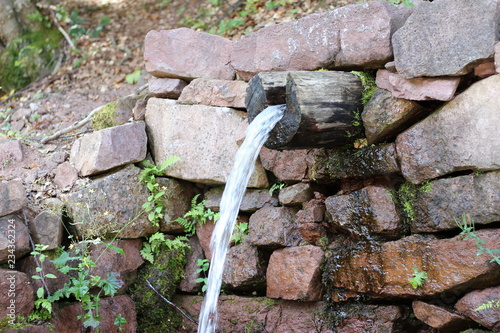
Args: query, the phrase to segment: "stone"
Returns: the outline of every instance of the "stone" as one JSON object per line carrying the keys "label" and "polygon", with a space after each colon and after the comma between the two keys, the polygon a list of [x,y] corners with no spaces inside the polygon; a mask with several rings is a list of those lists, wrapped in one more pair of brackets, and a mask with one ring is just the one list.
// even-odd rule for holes
{"label": "stone", "polygon": [[196,230],[196,234],[198,238],[200,245],[202,248],[205,258],[209,260],[210,262],[212,256],[210,246],[210,242],[214,228],[215,228],[215,224],[214,222],[210,220],[205,223],[200,225],[200,224],[197,225]]}
{"label": "stone", "polygon": [[[252,213],[263,207],[273,207],[278,206],[278,200],[270,194],[268,190],[251,189],[247,189],[244,195],[239,209],[242,212],[248,213]],[[205,193],[205,198],[206,202],[205,206],[213,211],[218,212],[220,209],[220,203],[224,189],[219,187],[220,188],[213,188]]]}
{"label": "stone", "polygon": [[144,121],[145,119],[145,115],[148,98],[152,97],[148,94],[145,95],[142,95],[138,98],[134,107],[132,110],[133,116],[133,120],[136,121]]}
{"label": "stone", "polygon": [[[233,69],[230,65],[230,54],[233,42],[222,37],[185,28],[179,28],[177,29],[156,31],[154,30],[148,32],[145,38],[144,45],[144,57],[146,70],[152,75],[159,78],[177,78],[189,81],[195,78],[201,78],[231,80],[235,78],[235,73]],[[186,61],[185,55],[189,55],[189,61]]]}
{"label": "stone", "polygon": [[[48,259],[40,263],[42,270],[45,275],[49,274],[53,274],[57,278],[49,278],[45,279],[45,284],[51,294],[63,288],[65,284],[70,282],[69,276],[60,272],[50,260],[55,258]],[[37,263],[34,256],[28,256],[17,262],[16,269],[24,273],[29,277],[31,277],[30,282],[36,292],[40,288],[44,287],[42,280],[31,278],[35,275],[40,275],[37,271],[37,267],[39,267],[39,263]]]}
{"label": "stone", "polygon": [[[128,295],[120,295],[118,296],[102,298],[99,302],[99,315],[102,319],[98,325],[100,332],[119,332],[119,327],[113,324],[117,316],[120,315],[126,320],[125,324],[122,326],[123,332],[137,332],[136,308],[134,303]],[[50,322],[55,332],[66,333],[80,332],[84,326],[82,320],[77,317],[83,316],[85,312],[82,308],[82,303],[75,303],[58,309],[55,313],[54,316]]]}
{"label": "stone", "polygon": [[29,225],[30,232],[32,237],[35,244],[42,244],[48,246],[46,250],[52,250],[57,248],[61,246],[62,239],[63,235],[63,230],[62,213],[46,210],[38,214],[34,219]]}
{"label": "stone", "polygon": [[147,151],[147,136],[145,130],[145,123],[141,120],[136,122],[105,129],[86,135],[76,140],[71,150],[70,162],[78,171],[81,176],[88,176],[97,174],[126,164],[139,162],[145,159]]}
{"label": "stone", "polygon": [[27,227],[19,216],[13,214],[0,217],[0,264],[8,264],[9,268],[13,269],[16,261],[21,259],[24,255],[28,254],[31,250],[29,239],[29,232]]}
{"label": "stone", "polygon": [[434,232],[438,232],[457,228],[457,221],[462,222],[462,217],[465,216],[467,223],[473,221],[475,225],[485,225],[500,220],[500,213],[498,209],[500,206],[500,171],[493,171],[491,172],[439,179],[430,182],[429,191],[418,191],[412,203],[415,214],[414,218],[410,225],[412,233]]}
{"label": "stone", "polygon": [[18,140],[8,141],[0,144],[0,160],[6,167],[12,161],[21,162],[24,158],[24,156],[21,142]]}
{"label": "stone", "polygon": [[243,242],[230,248],[227,254],[222,280],[224,289],[246,291],[256,291],[264,289],[266,280],[265,281],[266,271],[265,262],[255,246],[254,246],[244,241]]}
{"label": "stone", "polygon": [[449,333],[460,332],[467,329],[471,326],[471,321],[462,315],[447,310],[441,307],[431,304],[416,300],[412,302],[413,312],[417,319],[436,329],[440,332]]}
{"label": "stone", "polygon": [[[475,289],[496,286],[500,277],[500,271],[495,263],[490,262],[492,257],[484,253],[479,256],[476,255],[478,250],[473,239],[467,239],[462,235],[447,239],[438,239],[434,236],[417,234],[408,236],[399,240],[386,242],[362,242],[346,244],[346,242],[335,242],[331,244],[326,252],[324,283],[331,284],[335,287],[342,288],[358,293],[365,293],[375,298],[410,297],[431,297],[446,293],[464,293]],[[500,248],[500,229],[485,229],[474,232],[478,237],[486,242],[489,248]],[[426,273],[428,277],[419,288],[414,289],[408,280],[413,277],[414,269]]]}
{"label": "stone", "polygon": [[275,250],[271,255],[267,271],[267,287],[266,296],[272,298],[280,298],[288,300],[313,301],[317,301],[322,299],[323,289],[321,279],[320,266],[323,260],[324,254],[323,250],[319,247],[311,245],[288,247],[283,249]]}
{"label": "stone", "polygon": [[[111,272],[117,274],[116,278],[120,281],[122,285],[117,291],[118,294],[124,292],[128,286],[132,284],[136,278],[137,274],[137,270],[144,262],[140,252],[142,248],[142,240],[138,239],[121,239],[123,240],[105,241],[94,245],[93,243],[89,248],[91,255],[91,259],[98,266],[90,268],[90,274],[94,276],[98,276],[102,279],[106,278],[107,274]],[[108,248],[108,246],[112,246],[121,249],[124,254],[119,253],[112,248]],[[82,246],[88,246],[84,242]],[[76,245],[78,248],[79,244]]]}
{"label": "stone", "polygon": [[[232,168],[234,157],[238,148],[235,137],[240,130],[248,126],[244,113],[228,108],[199,105],[179,105],[177,101],[152,98],[148,102],[146,117],[147,130],[150,137],[153,153],[158,164],[167,158],[173,156],[179,157],[180,161],[172,165],[164,171],[167,176],[205,184],[222,184],[226,182]],[[265,171],[257,160],[254,172],[247,187],[265,188],[268,184]]]}
{"label": "stone", "polygon": [[299,183],[286,187],[280,190],[278,198],[279,198],[279,202],[283,205],[288,206],[301,206],[303,202],[310,200],[314,197],[314,187],[309,183]]}
{"label": "stone", "polygon": [[338,332],[346,333],[369,332],[397,332],[397,321],[404,316],[400,307],[393,305],[373,305],[349,304],[350,303],[337,307],[337,313],[343,320],[339,325]]}
{"label": "stone", "polygon": [[411,100],[423,101],[432,100],[449,101],[453,98],[460,82],[460,77],[422,78],[415,78],[407,79],[398,73],[392,73],[384,69],[380,69],[376,75],[376,83],[377,87],[391,91],[393,97]]}
{"label": "stone", "polygon": [[183,292],[192,293],[196,293],[200,292],[202,287],[200,282],[195,281],[202,276],[202,272],[197,272],[200,267],[198,264],[198,260],[204,259],[203,249],[200,244],[196,235],[189,238],[189,245],[190,247],[187,253],[186,258],[187,262],[184,271],[185,271],[184,276],[181,280],[179,284],[179,289]]}
{"label": "stone", "polygon": [[500,42],[497,42],[495,45],[494,49],[495,51],[494,60],[495,68],[497,73],[500,73]]}
{"label": "stone", "polygon": [[351,178],[363,179],[364,178],[372,178],[378,176],[400,175],[400,170],[396,154],[396,148],[395,143],[375,146],[367,147],[361,150],[356,149],[336,150],[324,150],[322,154],[318,154],[314,165],[311,172],[313,179],[320,183],[332,183],[340,179]]}
{"label": "stone", "polygon": [[157,182],[165,193],[160,199],[163,205],[164,209],[163,213],[164,215],[160,222],[160,231],[171,234],[178,234],[184,232],[184,227],[177,222],[173,222],[178,218],[182,216],[191,209],[191,202],[194,195],[194,187],[191,183],[172,178],[158,177]]}
{"label": "stone", "polygon": [[314,159],[314,155],[317,150],[316,149],[308,150],[304,149],[298,150],[287,150],[281,151],[273,150],[263,147],[260,153],[260,158],[265,169],[271,171],[279,180],[288,184],[296,183],[308,179],[309,164],[311,164]]}
{"label": "stone", "polygon": [[2,199],[0,202],[0,216],[4,216],[15,212],[20,210],[27,205],[27,199],[24,186],[21,181],[17,180],[13,180],[9,181],[0,183],[0,196]]}
{"label": "stone", "polygon": [[242,38],[234,44],[231,56],[231,63],[240,77],[246,82],[259,72],[298,70],[314,70],[322,68],[379,68],[392,58],[392,50],[390,40],[393,32],[400,26],[412,9],[393,6],[381,1],[346,6],[326,13],[312,14],[299,20],[265,27]]}
{"label": "stone", "polygon": [[149,85],[149,90],[150,94],[154,97],[161,98],[173,99],[177,99],[180,97],[183,90],[187,85],[185,81],[180,79],[166,78],[159,78],[153,77],[148,81]]}
{"label": "stone", "polygon": [[495,286],[497,287],[488,288],[481,290],[476,290],[466,294],[455,304],[455,308],[462,313],[476,322],[489,329],[495,331],[500,331],[500,308],[499,304],[500,296],[500,286]]}
{"label": "stone", "polygon": [[392,97],[392,93],[384,89],[377,89],[370,100],[365,106],[361,115],[368,145],[391,141],[400,133],[412,125],[423,116],[427,113],[425,108],[416,102],[405,99]]}
{"label": "stone", "polygon": [[396,140],[397,153],[403,176],[412,183],[418,183],[454,172],[466,170],[483,171],[500,169],[500,140],[496,140],[497,135],[500,124],[500,96],[496,88],[500,85],[500,75],[495,75],[475,83],[452,100],[423,120],[399,135]]}
{"label": "stone", "polygon": [[396,239],[401,236],[403,227],[402,222],[392,197],[391,189],[380,186],[367,186],[360,190],[348,194],[331,196],[325,199],[326,215],[332,229],[346,233],[351,237],[357,239],[368,239],[377,238]]}
{"label": "stone", "polygon": [[54,180],[54,184],[61,189],[70,189],[75,183],[78,179],[78,170],[74,167],[68,161],[61,164],[56,168]]}
{"label": "stone", "polygon": [[496,72],[495,65],[493,61],[491,61],[484,63],[480,64],[475,67],[474,68],[474,75],[481,78],[486,78],[492,75],[498,74]]}
{"label": "stone", "polygon": [[182,104],[199,104],[224,107],[245,108],[245,103],[247,83],[243,81],[226,80],[204,79],[201,78],[192,80],[190,83],[182,92],[178,101]]}
{"label": "stone", "polygon": [[125,124],[133,117],[133,108],[134,108],[139,97],[131,96],[127,96],[118,99],[105,105],[98,111],[93,115],[92,121],[92,125],[95,130],[101,130],[106,128],[113,127]]}
{"label": "stone", "polygon": [[35,293],[32,286],[31,286],[29,277],[24,273],[18,271],[0,268],[0,288],[3,292],[0,295],[0,318],[4,318],[8,315],[9,320],[15,320],[15,316],[27,316],[34,308]]}
{"label": "stone", "polygon": [[250,243],[259,247],[270,248],[276,248],[286,246],[291,246],[298,245],[302,239],[297,229],[297,223],[294,217],[297,210],[292,207],[265,207],[260,209],[250,216],[249,225],[249,233],[248,235]]}
{"label": "stone", "polygon": [[317,197],[303,204],[303,209],[297,212],[296,217],[298,224],[299,224],[298,229],[306,242],[313,245],[324,246],[323,242],[327,237],[326,230],[322,222],[323,222],[326,208],[324,202],[325,198],[321,196],[320,198]]}
{"label": "stone", "polygon": [[158,227],[153,225],[148,219],[146,214],[142,213],[142,206],[147,200],[149,194],[146,185],[139,180],[140,169],[132,165],[129,165],[118,171],[93,180],[86,186],[62,196],[61,198],[68,210],[68,215],[72,220],[75,233],[82,239],[95,237],[108,238],[118,237],[123,238],[137,238],[150,235],[158,231]]}
{"label": "stone", "polygon": [[483,0],[474,1],[464,0],[446,1],[423,2],[418,6],[404,24],[392,37],[392,43],[394,51],[395,64],[398,72],[406,78],[437,76],[462,75],[467,74],[475,65],[493,57],[495,43],[498,39],[498,31],[494,22],[498,22],[499,7],[497,1]]}

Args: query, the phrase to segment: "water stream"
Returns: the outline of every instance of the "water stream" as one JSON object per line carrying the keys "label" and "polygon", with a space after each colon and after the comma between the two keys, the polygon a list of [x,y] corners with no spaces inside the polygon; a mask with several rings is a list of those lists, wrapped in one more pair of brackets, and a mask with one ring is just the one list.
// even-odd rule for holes
{"label": "water stream", "polygon": [[217,325],[217,307],[222,281],[223,270],[229,245],[241,202],[261,148],[268,138],[270,132],[282,117],[285,109],[285,105],[279,105],[268,107],[258,114],[247,129],[245,139],[235,155],[234,164],[223,193],[220,205],[220,216],[215,226],[211,239],[210,245],[212,253],[211,264],[208,277],[206,297],[202,306],[199,320],[198,333],[214,333]]}

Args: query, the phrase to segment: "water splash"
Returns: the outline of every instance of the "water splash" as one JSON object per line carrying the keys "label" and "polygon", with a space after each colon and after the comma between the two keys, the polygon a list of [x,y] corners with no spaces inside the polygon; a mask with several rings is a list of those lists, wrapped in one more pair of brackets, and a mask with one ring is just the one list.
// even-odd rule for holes
{"label": "water splash", "polygon": [[258,114],[247,128],[245,140],[236,153],[233,167],[225,187],[220,204],[220,216],[215,226],[210,243],[212,254],[210,270],[208,276],[207,291],[200,315],[198,333],[214,333],[217,325],[217,306],[226,256],[241,202],[251,175],[253,171],[257,157],[263,145],[269,137],[269,133],[283,116],[285,108],[284,104],[268,107]]}

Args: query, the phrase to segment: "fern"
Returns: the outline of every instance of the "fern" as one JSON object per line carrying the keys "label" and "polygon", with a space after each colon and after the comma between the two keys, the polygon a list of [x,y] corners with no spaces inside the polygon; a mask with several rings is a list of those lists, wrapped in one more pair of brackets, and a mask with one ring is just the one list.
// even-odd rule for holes
{"label": "fern", "polygon": [[157,253],[166,247],[171,251],[180,251],[184,254],[189,247],[188,238],[184,236],[179,236],[172,240],[165,237],[164,233],[158,232],[149,237],[148,242],[144,242],[143,247],[140,253],[144,260],[154,263],[154,258]]}
{"label": "fern", "polygon": [[198,223],[202,224],[206,223],[207,219],[215,222],[219,217],[219,213],[214,213],[211,209],[207,209],[205,206],[206,201],[202,200],[201,202],[197,203],[199,195],[198,193],[196,196],[194,196],[191,202],[191,209],[182,216],[174,220],[174,222],[177,222],[183,226],[187,237],[193,236],[196,231],[196,226]]}
{"label": "fern", "polygon": [[474,310],[476,311],[480,311],[493,308],[500,308],[500,301],[497,301],[491,300],[483,304]]}

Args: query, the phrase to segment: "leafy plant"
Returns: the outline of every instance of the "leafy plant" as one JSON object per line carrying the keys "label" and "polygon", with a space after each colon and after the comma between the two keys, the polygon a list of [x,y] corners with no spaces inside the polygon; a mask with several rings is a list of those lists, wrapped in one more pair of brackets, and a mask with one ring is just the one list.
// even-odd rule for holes
{"label": "leafy plant", "polygon": [[159,253],[160,249],[167,247],[170,251],[178,250],[185,251],[189,246],[188,242],[188,238],[184,236],[178,236],[172,240],[165,237],[164,233],[158,232],[149,237],[148,242],[144,242],[143,247],[140,253],[143,258],[151,263],[154,263],[155,254]]}
{"label": "leafy plant", "polygon": [[[361,81],[363,88],[363,89],[361,100],[361,104],[366,105],[369,101],[373,95],[377,88],[374,75],[368,72],[356,71],[352,71],[351,73],[357,76],[358,76]],[[360,125],[356,125],[354,126],[358,126]]]}
{"label": "leafy plant", "polygon": [[494,308],[500,308],[500,301],[489,300],[489,301],[481,305],[477,308],[476,307],[475,311],[480,311],[489,309]]}
{"label": "leafy plant", "polygon": [[141,163],[144,168],[139,175],[139,180],[144,183],[145,183],[149,192],[148,201],[144,203],[142,207],[148,214],[148,219],[154,226],[158,226],[160,221],[164,216],[164,207],[161,199],[165,192],[165,191],[157,182],[155,177],[163,175],[166,168],[180,160],[178,157],[170,157],[158,166],[146,160],[142,161]]}
{"label": "leafy plant", "polygon": [[413,7],[414,5],[412,1],[413,0],[385,0],[394,5],[396,5],[403,4],[404,6],[409,7]]}
{"label": "leafy plant", "polygon": [[475,229],[474,222],[471,218],[467,218],[466,214],[463,214],[461,222],[456,219],[455,218],[455,222],[460,229],[462,230],[461,235],[467,235],[463,240],[473,239],[478,250],[475,256],[480,256],[483,252],[489,254],[492,258],[489,262],[495,262],[500,265],[500,249],[489,249],[483,245],[487,242],[478,237],[474,232]]}
{"label": "leafy plant", "polygon": [[269,190],[269,194],[272,196],[275,191],[278,190],[278,191],[284,188],[286,185],[285,183],[279,180],[277,182],[273,184]]}
{"label": "leafy plant", "polygon": [[235,225],[235,230],[232,236],[232,240],[233,240],[235,245],[237,245],[241,243],[245,235],[248,235],[249,231],[249,223],[247,222],[243,222]]}
{"label": "leafy plant", "polygon": [[196,231],[196,226],[198,223],[202,224],[206,223],[207,219],[216,222],[220,214],[214,212],[210,209],[206,208],[205,205],[206,201],[202,200],[201,202],[197,203],[199,195],[200,194],[196,194],[193,198],[191,202],[191,209],[182,216],[174,220],[174,222],[177,222],[183,226],[187,237],[193,236]]}
{"label": "leafy plant", "polygon": [[416,289],[422,286],[423,286],[424,282],[428,277],[427,273],[425,271],[419,272],[420,271],[416,268],[413,268],[413,277],[409,279],[409,281],[414,289]]}
{"label": "leafy plant", "polygon": [[119,313],[115,319],[114,324],[114,325],[118,327],[118,329],[120,332],[124,330],[124,326],[127,322],[126,318],[125,318],[120,314]]}
{"label": "leafy plant", "polygon": [[431,190],[431,185],[430,181],[426,181],[418,185],[408,182],[403,183],[400,187],[397,192],[397,196],[399,199],[399,203],[408,221],[415,221],[415,215],[414,202],[416,198],[418,193],[429,193]]}
{"label": "leafy plant", "polygon": [[140,69],[136,69],[133,73],[127,74],[125,79],[127,83],[132,84],[133,84],[137,83],[139,79],[141,74],[141,70]]}
{"label": "leafy plant", "polygon": [[196,273],[203,273],[205,277],[201,277],[197,279],[196,280],[197,283],[203,283],[202,288],[202,292],[206,292],[208,286],[207,285],[208,280],[207,273],[209,270],[210,264],[208,260],[209,259],[198,259],[197,262],[197,266],[199,266],[199,267],[196,271]]}

